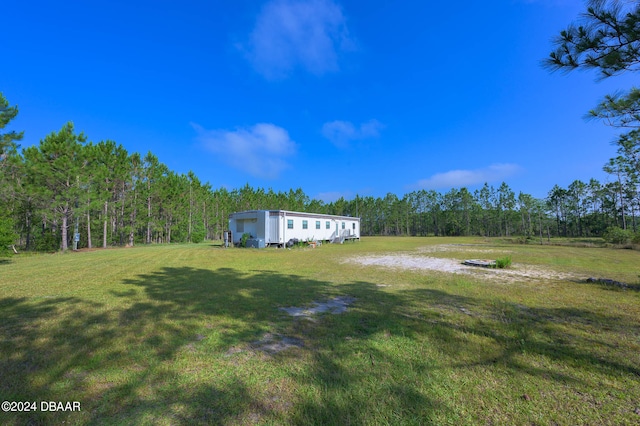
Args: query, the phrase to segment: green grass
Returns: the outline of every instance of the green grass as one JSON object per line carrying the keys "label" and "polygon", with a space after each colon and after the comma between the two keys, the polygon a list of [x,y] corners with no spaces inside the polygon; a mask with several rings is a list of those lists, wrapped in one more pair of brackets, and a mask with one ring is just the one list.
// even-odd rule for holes
{"label": "green grass", "polygon": [[[81,412],[0,413],[0,424],[402,424],[638,424],[640,403],[640,291],[615,289],[573,280],[530,280],[519,282],[477,279],[470,275],[408,271],[343,263],[345,257],[394,252],[417,253],[419,247],[450,243],[449,250],[420,254],[458,259],[512,256],[513,267],[548,268],[561,272],[639,283],[640,255],[637,251],[582,247],[519,245],[477,238],[366,238],[362,242],[291,250],[224,249],[210,244],[142,247],[14,258],[0,264],[0,399],[13,401],[45,401],[80,401]],[[358,298],[345,314],[320,316],[314,320],[290,318],[280,307],[303,306],[343,294]],[[256,342],[268,333],[300,339],[305,345],[271,355],[256,349]]]}

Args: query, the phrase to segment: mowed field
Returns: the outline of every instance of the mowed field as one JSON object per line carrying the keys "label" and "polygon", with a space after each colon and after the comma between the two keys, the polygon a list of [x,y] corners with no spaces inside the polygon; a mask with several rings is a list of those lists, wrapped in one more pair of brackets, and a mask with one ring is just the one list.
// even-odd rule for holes
{"label": "mowed field", "polygon": [[[16,257],[0,263],[0,400],[35,403],[35,412],[0,412],[0,424],[384,424],[640,425],[640,251],[512,244],[478,238],[379,238],[364,238],[361,242],[290,250],[225,249],[213,244],[156,246]],[[415,266],[436,259],[491,259],[511,255],[512,272],[479,270],[449,272]],[[347,301],[345,311],[293,316],[281,308],[303,307],[334,300]],[[42,411],[42,401],[79,402],[81,411]],[[633,285],[627,289],[585,281],[586,277],[607,278]],[[385,258],[385,265],[366,261]]]}

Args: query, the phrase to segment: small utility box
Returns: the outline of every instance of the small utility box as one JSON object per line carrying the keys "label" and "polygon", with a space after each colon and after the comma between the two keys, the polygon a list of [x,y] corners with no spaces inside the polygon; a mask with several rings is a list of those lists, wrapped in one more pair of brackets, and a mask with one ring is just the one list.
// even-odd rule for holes
{"label": "small utility box", "polygon": [[246,247],[253,248],[265,248],[265,240],[261,238],[260,239],[252,238],[251,239],[247,239],[246,243]]}

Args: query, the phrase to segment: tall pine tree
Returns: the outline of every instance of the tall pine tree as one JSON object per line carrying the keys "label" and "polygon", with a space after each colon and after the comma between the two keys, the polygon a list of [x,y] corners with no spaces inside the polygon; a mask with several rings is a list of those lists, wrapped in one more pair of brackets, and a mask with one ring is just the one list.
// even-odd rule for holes
{"label": "tall pine tree", "polygon": [[[16,142],[22,139],[23,133],[21,132],[10,131],[6,133],[0,132],[0,256],[4,256],[12,253],[8,248],[14,244],[16,237],[14,230],[14,224],[12,213],[16,196],[16,177],[20,164],[20,159],[17,153],[18,146]],[[4,129],[18,114],[18,110],[17,106],[10,107],[8,102],[0,91],[0,131]]]}
{"label": "tall pine tree", "polygon": [[60,230],[60,246],[63,251],[68,249],[68,230],[70,221],[78,207],[82,182],[85,176],[82,170],[86,164],[83,150],[86,139],[83,133],[76,135],[73,123],[69,122],[63,126],[59,132],[50,134],[43,139],[38,146],[32,146],[24,150],[24,156],[30,192],[37,198],[41,209],[46,212],[53,226]]}

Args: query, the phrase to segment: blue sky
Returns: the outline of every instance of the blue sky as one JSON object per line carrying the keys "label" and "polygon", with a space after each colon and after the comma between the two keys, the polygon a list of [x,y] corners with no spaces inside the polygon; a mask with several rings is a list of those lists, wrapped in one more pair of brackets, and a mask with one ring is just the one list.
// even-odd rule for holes
{"label": "blue sky", "polygon": [[517,0],[438,2],[417,1],[393,2],[376,0],[162,1],[117,1],[11,2],[3,5],[3,63],[0,69],[0,92],[21,110],[11,129],[26,131],[22,146],[31,146],[70,120],[93,141],[112,139],[131,152],[153,152],[176,173],[193,172],[216,187],[236,188],[246,184],[278,190],[301,187],[309,196],[330,202],[340,196],[402,194],[418,189],[479,188],[485,181],[497,187],[504,180],[515,190],[543,198],[555,183],[567,187],[574,179],[608,181],[601,167],[616,152],[611,143],[618,131],[582,118],[605,94],[631,87],[630,75],[599,81],[592,72],[550,73],[539,65],[552,49],[551,40],[585,8],[581,0]]}

